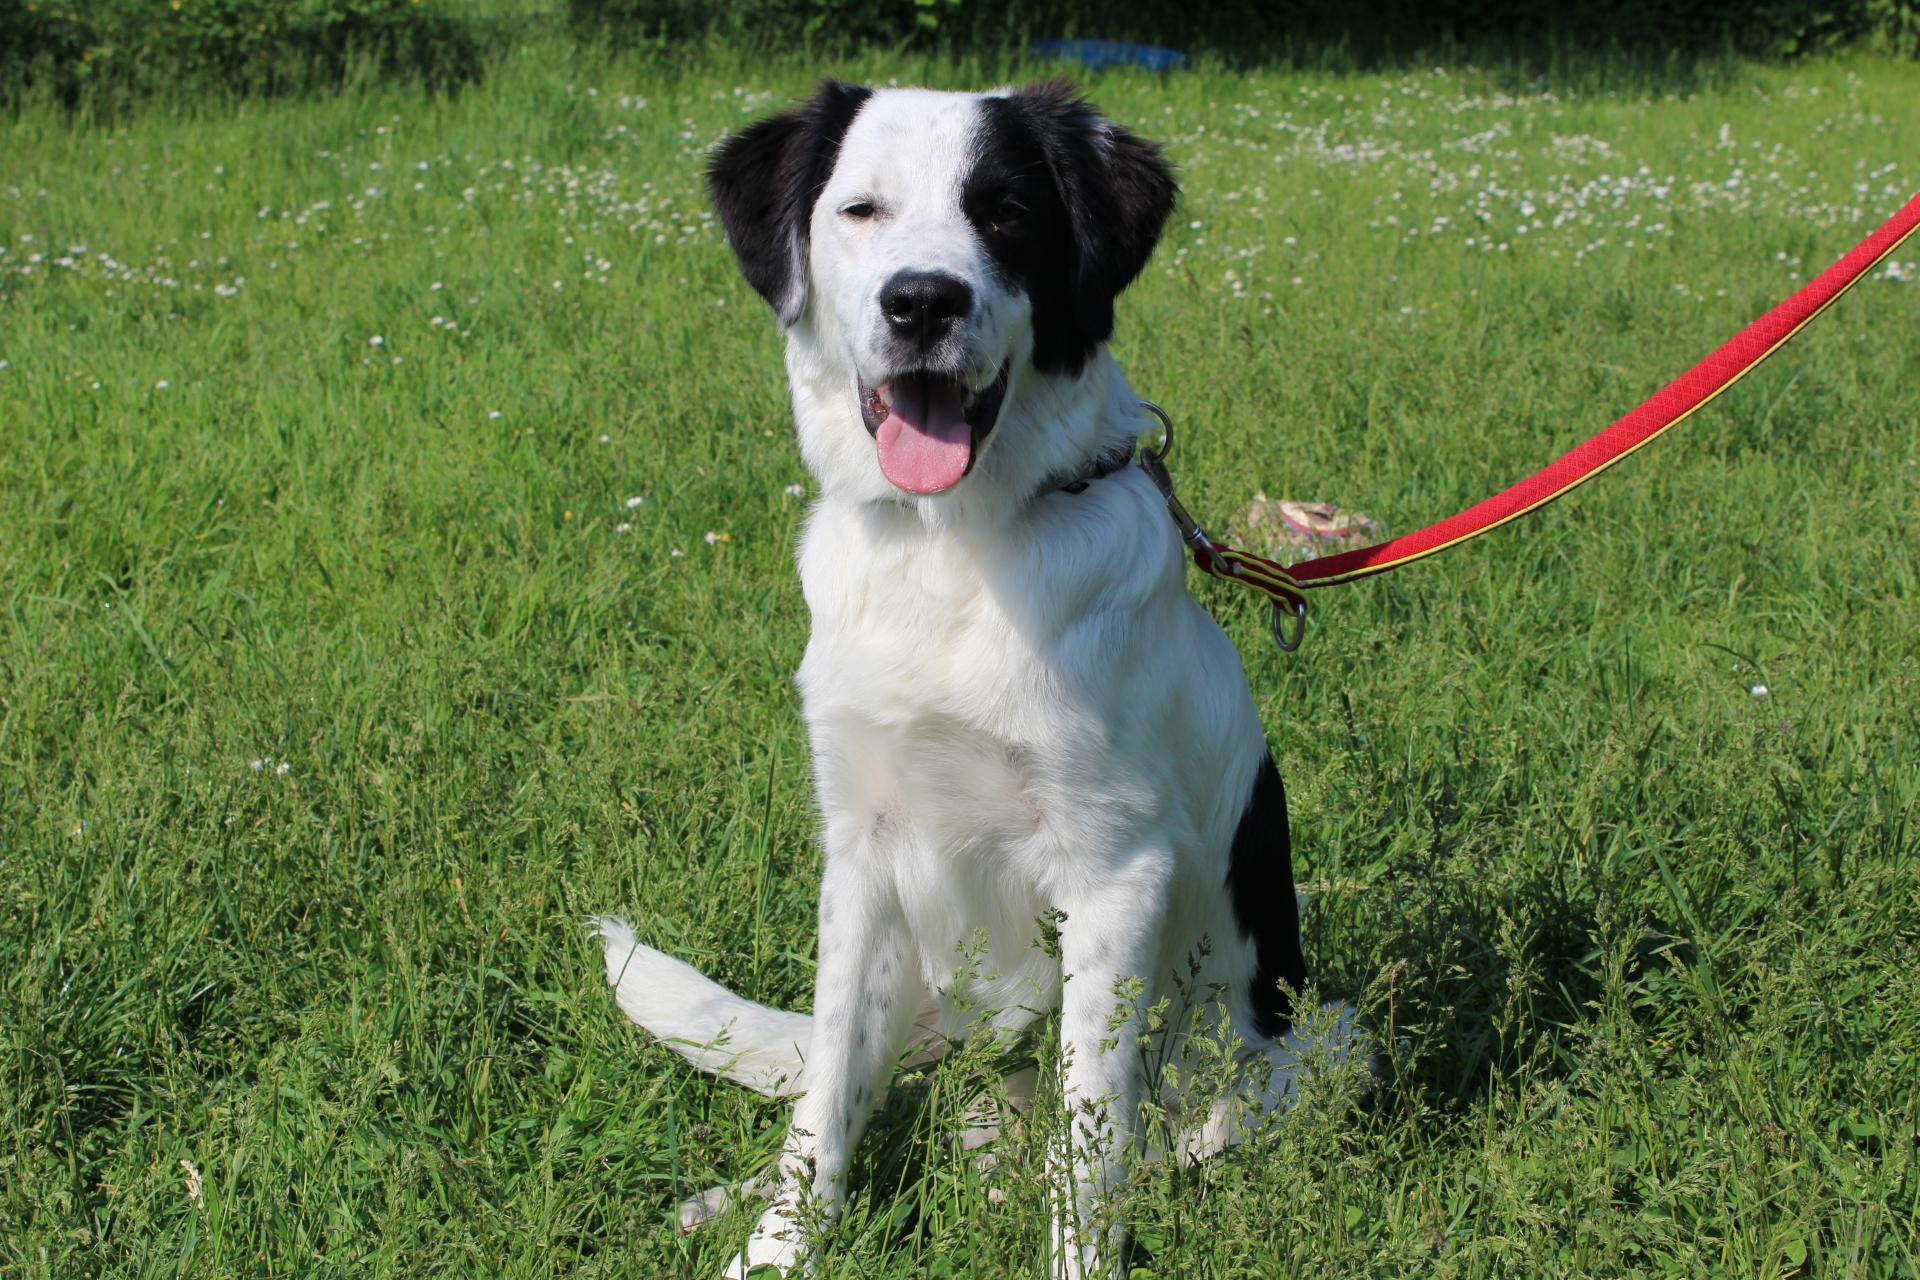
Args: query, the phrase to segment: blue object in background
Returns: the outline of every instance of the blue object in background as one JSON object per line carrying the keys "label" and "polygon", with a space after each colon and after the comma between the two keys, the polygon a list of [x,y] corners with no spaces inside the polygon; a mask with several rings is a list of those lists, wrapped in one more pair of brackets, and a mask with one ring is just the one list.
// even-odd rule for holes
{"label": "blue object in background", "polygon": [[1180,51],[1162,47],[1107,40],[1065,39],[1031,41],[1029,52],[1032,56],[1077,61],[1090,69],[1127,65],[1159,72],[1187,69],[1191,63],[1189,57]]}

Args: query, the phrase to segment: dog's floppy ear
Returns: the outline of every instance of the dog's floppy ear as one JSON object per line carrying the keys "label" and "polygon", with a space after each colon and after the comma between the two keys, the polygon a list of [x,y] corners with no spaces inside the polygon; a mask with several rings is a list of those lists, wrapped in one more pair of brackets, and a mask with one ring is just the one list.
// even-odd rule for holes
{"label": "dog's floppy ear", "polygon": [[806,293],[808,224],[817,195],[827,181],[846,130],[872,90],[830,79],[823,81],[811,99],[792,110],[758,122],[723,142],[709,160],[707,178],[714,206],[747,281],[774,308],[782,324],[790,327],[801,315]]}
{"label": "dog's floppy ear", "polygon": [[1111,337],[1115,299],[1143,270],[1173,209],[1178,190],[1171,167],[1156,145],[1105,118],[1062,77],[1016,89],[1010,99],[1026,116],[1042,148],[1067,214],[1074,247],[1074,318],[1088,347]]}

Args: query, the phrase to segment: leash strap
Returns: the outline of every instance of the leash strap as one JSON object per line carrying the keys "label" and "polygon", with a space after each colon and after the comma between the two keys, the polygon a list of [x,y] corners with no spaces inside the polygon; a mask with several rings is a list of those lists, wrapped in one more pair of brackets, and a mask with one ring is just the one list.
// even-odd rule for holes
{"label": "leash strap", "polygon": [[[1374,545],[1284,566],[1252,552],[1214,541],[1196,529],[1188,535],[1183,509],[1174,512],[1199,567],[1214,576],[1251,586],[1267,595],[1274,604],[1274,633],[1284,649],[1296,647],[1305,615],[1306,591],[1358,579],[1397,568],[1469,540],[1527,514],[1574,489],[1647,444],[1718,396],[1765,360],[1900,246],[1920,225],[1920,194],[1916,194],[1899,212],[1829,268],[1629,413],[1531,476],[1461,512],[1415,532]],[[1281,631],[1284,614],[1296,619],[1291,644]],[[1174,508],[1171,485],[1155,476]]]}

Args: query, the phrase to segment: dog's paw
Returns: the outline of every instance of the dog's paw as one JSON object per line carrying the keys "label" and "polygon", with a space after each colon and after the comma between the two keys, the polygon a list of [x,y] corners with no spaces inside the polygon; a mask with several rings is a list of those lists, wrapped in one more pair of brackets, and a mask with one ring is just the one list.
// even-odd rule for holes
{"label": "dog's paw", "polygon": [[[772,1268],[774,1274],[782,1277],[801,1274],[798,1242],[799,1228],[775,1208],[763,1215],[743,1253],[737,1256],[724,1273],[725,1280],[745,1280],[760,1268]],[[754,1280],[764,1280],[768,1273],[760,1270]]]}
{"label": "dog's paw", "polygon": [[709,1220],[751,1200],[766,1198],[773,1190],[773,1179],[763,1175],[737,1183],[718,1186],[682,1201],[678,1210],[678,1230],[680,1234],[689,1234]]}

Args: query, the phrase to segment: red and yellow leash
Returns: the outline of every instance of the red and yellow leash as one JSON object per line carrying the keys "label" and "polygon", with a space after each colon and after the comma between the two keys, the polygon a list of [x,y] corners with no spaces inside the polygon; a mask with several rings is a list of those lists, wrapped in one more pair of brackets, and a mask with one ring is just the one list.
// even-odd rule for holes
{"label": "red and yellow leash", "polygon": [[1286,649],[1297,648],[1304,626],[1308,590],[1356,580],[1406,565],[1473,538],[1530,513],[1593,478],[1693,414],[1757,367],[1920,229],[1920,194],[1829,268],[1633,410],[1530,477],[1450,517],[1412,533],[1374,545],[1283,566],[1262,556],[1210,539],[1176,498],[1164,462],[1172,444],[1171,424],[1156,406],[1146,405],[1168,428],[1162,449],[1142,451],[1141,464],[1158,484],[1199,568],[1212,575],[1255,588],[1270,598],[1275,639]]}

